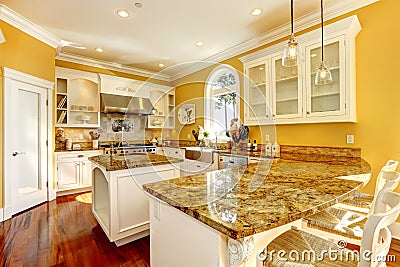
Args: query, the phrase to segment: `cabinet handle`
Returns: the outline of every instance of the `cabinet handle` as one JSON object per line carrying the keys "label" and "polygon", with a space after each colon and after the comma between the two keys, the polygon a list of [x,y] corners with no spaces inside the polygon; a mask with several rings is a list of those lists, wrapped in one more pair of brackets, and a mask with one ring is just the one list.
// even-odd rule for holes
{"label": "cabinet handle", "polygon": [[270,115],[266,115],[267,119],[269,116]]}
{"label": "cabinet handle", "polygon": [[273,114],[273,118],[274,117],[277,115]]}
{"label": "cabinet handle", "polygon": [[310,111],[307,111],[307,114],[310,114]]}
{"label": "cabinet handle", "polygon": [[79,155],[76,157],[80,158],[84,157],[84,155]]}

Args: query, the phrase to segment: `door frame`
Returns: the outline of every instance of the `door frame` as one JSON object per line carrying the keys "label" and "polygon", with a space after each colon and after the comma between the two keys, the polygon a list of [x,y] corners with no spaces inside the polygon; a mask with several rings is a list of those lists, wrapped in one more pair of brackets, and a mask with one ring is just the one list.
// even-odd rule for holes
{"label": "door frame", "polygon": [[6,125],[10,125],[11,117],[11,105],[10,100],[12,87],[12,83],[16,81],[47,89],[47,154],[47,180],[48,178],[47,197],[48,201],[55,199],[55,192],[53,182],[53,136],[53,123],[52,125],[53,117],[52,110],[54,83],[28,74],[5,67],[3,66],[1,75],[3,78],[3,110],[4,116],[3,127],[3,174],[4,172],[3,181],[3,194],[4,204],[2,209],[3,216],[0,216],[0,221],[6,220],[12,217],[11,177],[10,176],[11,171],[10,168],[11,164],[8,156],[12,153],[10,144],[7,142],[11,133],[8,129],[4,127]]}

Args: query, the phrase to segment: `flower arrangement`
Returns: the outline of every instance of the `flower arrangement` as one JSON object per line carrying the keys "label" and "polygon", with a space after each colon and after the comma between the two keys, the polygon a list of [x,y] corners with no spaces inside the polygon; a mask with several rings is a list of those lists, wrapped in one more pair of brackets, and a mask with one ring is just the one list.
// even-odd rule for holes
{"label": "flower arrangement", "polygon": [[100,138],[100,134],[99,133],[95,133],[92,131],[90,131],[89,134],[92,138],[94,140],[98,140]]}
{"label": "flower arrangement", "polygon": [[197,142],[199,146],[203,146],[204,144],[204,139],[209,137],[209,133],[206,131],[205,131],[203,127],[199,125],[198,128],[198,132],[197,132],[194,130],[192,130],[192,134]]}

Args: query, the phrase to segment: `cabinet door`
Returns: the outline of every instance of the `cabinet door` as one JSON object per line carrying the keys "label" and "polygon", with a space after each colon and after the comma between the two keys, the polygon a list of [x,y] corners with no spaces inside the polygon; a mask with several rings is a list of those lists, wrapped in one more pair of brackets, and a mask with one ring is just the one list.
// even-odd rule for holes
{"label": "cabinet door", "polygon": [[58,189],[68,189],[78,187],[80,184],[80,163],[81,162],[73,160],[75,161],[62,161],[57,163],[58,175]]}
{"label": "cabinet door", "polygon": [[84,186],[92,186],[92,165],[90,161],[86,159],[81,161],[81,185]]}
{"label": "cabinet door", "polygon": [[306,47],[306,57],[307,101],[307,117],[340,116],[346,114],[346,108],[345,67],[346,60],[345,55],[344,36],[330,39],[325,41],[324,52],[325,63],[332,73],[333,82],[325,85],[315,85],[315,77],[321,61],[321,45],[317,43]]}
{"label": "cabinet door", "polygon": [[286,67],[282,66],[282,54],[272,57],[271,61],[272,81],[272,97],[273,117],[276,119],[293,118],[297,118],[302,117],[302,83],[300,77],[302,77],[301,72],[301,67],[296,66],[292,67]]}
{"label": "cabinet door", "polygon": [[245,124],[252,125],[256,124],[261,121],[271,120],[270,99],[267,76],[268,71],[268,62],[264,60],[247,66],[246,71],[247,78],[245,80]]}

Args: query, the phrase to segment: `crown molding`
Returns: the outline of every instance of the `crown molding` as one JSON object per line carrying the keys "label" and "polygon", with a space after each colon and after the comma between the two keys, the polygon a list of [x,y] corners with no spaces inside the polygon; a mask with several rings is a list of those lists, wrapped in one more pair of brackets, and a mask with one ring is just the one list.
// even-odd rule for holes
{"label": "crown molding", "polygon": [[10,78],[10,79],[22,82],[36,86],[52,90],[54,89],[54,82],[51,82],[47,80],[40,78],[15,70],[5,67],[4,67],[0,70],[2,70],[2,76],[5,78]]}
{"label": "crown molding", "polygon": [[[324,27],[324,38],[327,39],[344,34],[349,34],[349,38],[355,38],[361,29],[361,25],[356,14],[351,16],[330,24]],[[282,52],[287,41],[284,41],[279,43],[262,49],[250,54],[243,56],[238,59],[243,63],[245,63],[259,59],[275,53]],[[306,45],[313,41],[318,40],[320,43],[321,34],[319,28],[314,30],[303,34],[296,37],[300,44]]]}
{"label": "crown molding", "polygon": [[120,64],[107,61],[99,60],[91,58],[73,54],[62,52],[56,56],[56,59],[72,63],[80,64],[98,68],[116,71],[124,73],[130,74],[156,79],[170,82],[171,80],[169,75],[157,73],[137,68],[125,66]]}
{"label": "crown molding", "polygon": [[[207,58],[203,61],[216,62],[220,62],[244,53],[288,36],[290,31],[290,21],[288,23],[266,32],[261,36],[251,39]],[[376,2],[381,0],[353,0],[351,1],[343,1],[324,10],[324,18],[326,21],[330,20]],[[295,19],[295,32],[298,32],[307,29],[320,23],[320,12],[316,11]],[[190,74],[204,69],[204,63],[179,72],[171,77],[172,81],[182,78]]]}
{"label": "crown molding", "polygon": [[37,39],[54,48],[58,48],[61,44],[61,40],[41,27],[35,24],[9,8],[1,3],[0,6],[0,19],[9,24],[20,30]]}

